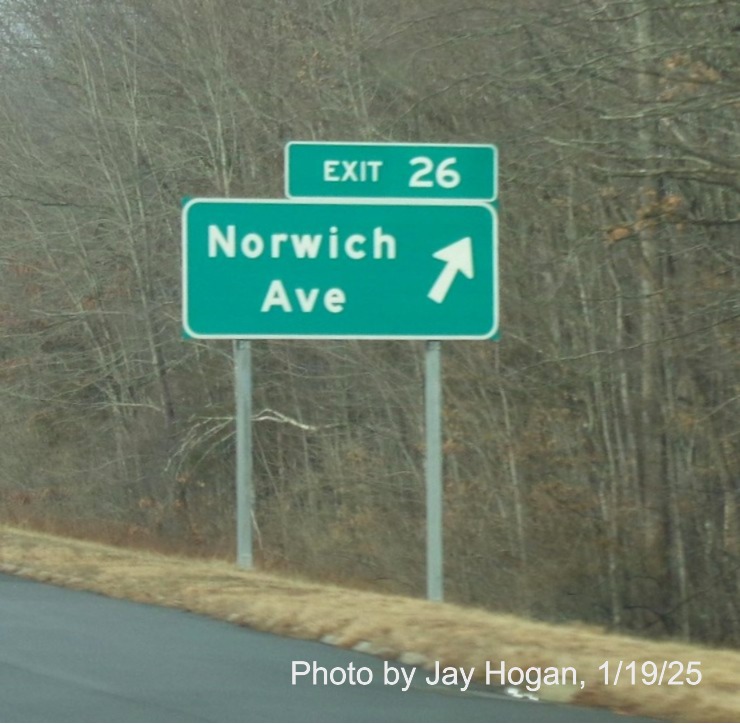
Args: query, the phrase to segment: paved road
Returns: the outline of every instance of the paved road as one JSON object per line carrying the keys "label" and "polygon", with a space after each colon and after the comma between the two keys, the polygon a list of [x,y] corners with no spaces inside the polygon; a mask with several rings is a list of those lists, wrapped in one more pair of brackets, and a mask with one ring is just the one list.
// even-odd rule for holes
{"label": "paved road", "polygon": [[[518,700],[490,692],[458,694],[414,687],[405,692],[382,684],[383,662],[372,657],[323,645],[265,634],[179,611],[116,600],[8,576],[0,575],[0,721],[157,722],[228,721],[450,721],[630,721],[607,712]],[[326,667],[368,666],[375,673],[372,685],[319,687],[302,678],[296,686],[291,685],[292,660],[316,661]]]}

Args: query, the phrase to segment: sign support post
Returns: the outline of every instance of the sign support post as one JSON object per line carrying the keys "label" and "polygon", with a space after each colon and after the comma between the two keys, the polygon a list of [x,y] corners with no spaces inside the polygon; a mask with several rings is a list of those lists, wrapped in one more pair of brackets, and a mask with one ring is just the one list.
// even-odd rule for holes
{"label": "sign support post", "polygon": [[425,417],[426,439],[426,503],[427,539],[426,543],[427,563],[427,599],[433,601],[443,601],[443,473],[442,450],[442,406],[441,341],[427,341],[425,347]]}
{"label": "sign support post", "polygon": [[237,566],[244,569],[253,569],[252,528],[253,486],[252,481],[252,391],[251,342],[244,340],[236,340],[234,344],[235,371],[236,419],[236,532]]}

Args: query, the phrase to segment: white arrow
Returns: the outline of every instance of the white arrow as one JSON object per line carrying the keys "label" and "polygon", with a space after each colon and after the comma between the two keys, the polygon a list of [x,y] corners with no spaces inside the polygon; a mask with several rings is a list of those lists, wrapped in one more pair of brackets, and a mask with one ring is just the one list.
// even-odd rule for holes
{"label": "white arrow", "polygon": [[443,303],[454,280],[459,272],[465,275],[468,279],[472,279],[474,275],[472,245],[471,237],[465,237],[445,247],[434,253],[433,257],[446,262],[445,266],[427,296],[437,303]]}

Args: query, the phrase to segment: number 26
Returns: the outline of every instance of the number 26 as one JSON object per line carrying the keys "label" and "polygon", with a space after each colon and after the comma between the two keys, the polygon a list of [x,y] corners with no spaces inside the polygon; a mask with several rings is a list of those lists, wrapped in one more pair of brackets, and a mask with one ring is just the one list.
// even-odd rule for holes
{"label": "number 26", "polygon": [[451,157],[443,160],[436,167],[433,161],[429,158],[425,156],[418,156],[410,160],[410,166],[419,166],[421,167],[412,174],[408,185],[413,188],[433,188],[435,184],[443,188],[448,189],[454,188],[460,184],[461,178],[459,172],[452,167],[457,161],[457,157]]}

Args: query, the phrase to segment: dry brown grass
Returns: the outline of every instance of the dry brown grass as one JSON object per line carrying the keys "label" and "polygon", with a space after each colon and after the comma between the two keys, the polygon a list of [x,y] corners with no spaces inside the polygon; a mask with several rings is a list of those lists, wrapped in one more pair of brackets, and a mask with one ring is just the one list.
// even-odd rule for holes
{"label": "dry brown grass", "polygon": [[[575,625],[556,626],[459,606],[342,588],[257,572],[244,572],[225,562],[194,560],[123,549],[0,526],[0,571],[137,601],[177,607],[270,632],[307,639],[324,640],[343,647],[357,648],[390,658],[408,657],[429,663],[439,661],[446,666],[476,667],[476,673],[483,673],[486,660],[495,665],[504,659],[508,666],[574,666],[586,688],[552,687],[538,691],[538,697],[604,707],[635,715],[675,721],[738,721],[740,717],[740,653],[604,634],[590,627]],[[703,680],[698,686],[604,686],[598,666],[604,661],[700,661]]]}

